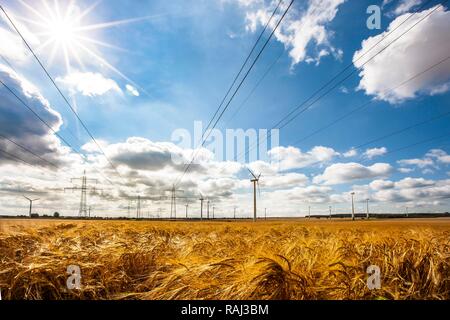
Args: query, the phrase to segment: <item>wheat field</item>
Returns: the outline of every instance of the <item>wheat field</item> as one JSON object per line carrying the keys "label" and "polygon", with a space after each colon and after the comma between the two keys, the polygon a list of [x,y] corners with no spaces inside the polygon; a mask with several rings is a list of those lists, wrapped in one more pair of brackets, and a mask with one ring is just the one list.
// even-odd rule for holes
{"label": "wheat field", "polygon": [[[0,219],[0,286],[3,299],[279,299],[450,299],[450,219],[373,220],[369,221],[315,220],[270,220],[253,223],[249,221],[180,222],[158,221],[85,221]],[[81,289],[67,290],[68,265],[78,265],[81,270]],[[381,271],[381,288],[371,290],[367,287],[368,265],[378,265]]]}

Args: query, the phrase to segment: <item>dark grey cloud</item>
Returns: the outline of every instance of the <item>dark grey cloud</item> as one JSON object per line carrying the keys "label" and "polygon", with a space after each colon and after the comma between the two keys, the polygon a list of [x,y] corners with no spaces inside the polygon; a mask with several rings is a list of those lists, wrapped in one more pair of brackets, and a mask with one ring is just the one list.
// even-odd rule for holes
{"label": "dark grey cloud", "polygon": [[[0,84],[0,135],[1,135],[29,149],[37,155],[59,166],[62,161],[62,152],[59,139],[55,137],[51,130],[42,122],[15,97],[4,85]],[[49,104],[33,85],[6,66],[0,64],[0,79],[4,83],[27,105],[33,110],[50,126],[57,132],[62,124],[61,115],[51,108]],[[25,151],[13,143],[4,138],[0,137],[0,148],[25,160],[26,161],[35,165],[46,166],[52,166],[32,154]],[[0,164],[13,161],[3,153],[0,152]]]}

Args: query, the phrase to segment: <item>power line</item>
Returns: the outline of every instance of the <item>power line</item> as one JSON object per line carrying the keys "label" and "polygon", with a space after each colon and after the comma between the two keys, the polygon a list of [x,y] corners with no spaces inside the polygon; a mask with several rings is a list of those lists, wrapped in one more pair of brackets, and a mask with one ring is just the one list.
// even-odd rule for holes
{"label": "power line", "polygon": [[80,117],[56,83],[45,67],[35,53],[22,34],[18,29],[1,4],[0,9],[2,10],[9,21],[15,30],[19,35],[40,66],[43,70],[67,105],[76,117],[81,124],[92,140],[97,146],[100,151],[107,160],[111,166],[121,178],[121,175],[101,147]]}
{"label": "power line", "polygon": [[[76,136],[73,132],[73,131],[68,128],[66,128],[66,129],[72,138],[77,142],[78,146],[81,146],[82,144],[81,142]],[[19,74],[5,56],[3,56],[0,52],[0,56],[8,65],[16,74]]]}
{"label": "power line", "polygon": [[412,144],[394,149],[389,151],[384,154],[383,155],[383,156],[405,150],[416,146],[419,145],[434,141],[449,137],[450,137],[450,132],[443,135],[436,136],[431,138],[419,141]]}
{"label": "power line", "polygon": [[[271,16],[265,25],[262,31],[258,37],[251,50],[247,56],[239,71],[236,75],[233,81],[219,105],[204,131],[200,140],[197,144],[201,143],[202,147],[204,143],[204,134],[207,133],[210,127],[216,116],[222,107],[225,101],[245,67],[247,63],[252,55],[258,44],[276,13],[283,0],[280,0],[278,3]],[[198,153],[198,150],[195,150],[193,156],[192,161],[188,165],[184,167],[185,172],[183,174],[187,171],[194,160]]]}
{"label": "power line", "polygon": [[[286,126],[301,114],[306,111],[322,98],[352,76],[353,75],[357,74],[357,71],[362,69],[365,65],[371,61],[377,56],[383,52],[399,39],[406,34],[411,30],[418,24],[424,20],[438,9],[441,6],[437,6],[437,7],[411,26],[410,28],[401,34],[396,38],[375,54],[358,67],[351,71],[346,77],[342,79],[336,84],[328,90],[323,94],[318,97],[307,106],[281,126],[280,125],[280,129]],[[300,109],[304,104],[304,102],[279,121],[275,126],[276,127],[280,124],[296,111]],[[410,17],[418,12],[414,12],[406,19],[402,23],[402,24],[409,20]],[[362,56],[349,64],[349,66],[354,65]],[[383,41],[383,40],[393,32],[390,32],[387,36],[381,39],[379,42]],[[372,47],[364,54],[364,55],[371,51]]]}
{"label": "power line", "polygon": [[[229,106],[239,90],[251,71],[270,41],[276,31],[286,15],[295,0],[291,0],[290,4],[286,9],[273,30],[256,57],[244,76],[235,90],[233,94],[224,108],[215,122],[212,128],[208,132],[207,137],[202,141],[201,148],[209,137],[212,131],[216,126]],[[178,179],[176,184],[178,184],[183,178],[195,159],[195,155],[183,173],[180,179]]]}
{"label": "power line", "polygon": [[[395,42],[407,33],[417,25],[427,18],[432,14],[445,3],[449,0],[447,0],[441,5],[437,6],[425,16],[415,23],[408,29],[396,38],[357,68],[348,74],[348,75],[319,96],[308,105],[295,115],[292,118],[288,119],[292,115],[311,100],[319,93],[342,74],[352,65],[358,60],[356,60],[350,64],[320,88],[314,92],[311,96],[290,112],[274,125],[268,132],[263,139],[268,140],[271,136],[271,130],[277,128],[278,125],[281,125],[278,129],[282,129],[307,110],[311,107],[317,102],[353,75],[359,70],[372,60],[378,55],[388,48]],[[238,159],[242,155],[244,155],[244,160],[246,155],[261,143],[259,139],[255,146],[254,144],[244,153],[239,154]],[[389,32],[388,34],[372,47],[367,51],[370,51],[382,41],[390,35],[396,28],[394,30]],[[406,18],[398,27],[406,22],[410,18]],[[413,12],[409,17],[410,17],[418,12]],[[281,124],[287,119],[289,120],[282,125]]]}
{"label": "power line", "polygon": [[[247,63],[252,55],[262,37],[267,29],[269,25],[279,8],[283,0],[280,0],[278,3],[271,16],[265,25],[263,29],[252,48],[250,52],[247,56],[239,71],[235,77],[231,85],[227,91],[221,102],[218,107],[213,116],[209,122],[205,130],[206,133],[223,105],[227,97],[236,83],[244,68]],[[204,135],[205,134],[202,134],[202,140]]]}
{"label": "power line", "polygon": [[359,149],[366,146],[379,141],[393,136],[404,132],[411,129],[422,125],[433,121],[447,116],[450,115],[450,111],[443,113],[428,119],[411,125],[401,129],[394,131],[390,133],[377,138],[362,144],[356,147],[356,149]]}
{"label": "power line", "polygon": [[[347,118],[353,114],[367,107],[375,102],[375,100],[371,100],[367,102],[356,108],[351,110],[328,124],[320,128],[308,135],[298,140],[293,143],[294,145],[298,144],[319,133],[322,132],[330,127]],[[387,93],[392,92],[396,90],[406,84],[412,81],[441,64],[445,62],[450,59],[450,56],[447,57],[434,64],[418,73],[406,80],[401,83],[395,87],[388,90]]]}
{"label": "power line", "polygon": [[283,55],[284,53],[284,49],[282,50],[280,54],[274,61],[267,69],[247,96],[243,101],[238,107],[229,119],[226,121],[225,126],[232,120],[234,119],[236,115],[240,112],[242,108],[248,101],[263,81],[273,68]]}
{"label": "power line", "polygon": [[[51,125],[50,125],[40,116],[20,97],[5,83],[0,79],[0,83],[24,106],[35,116],[48,128],[64,143],[75,152],[80,156],[84,163],[86,161],[84,155],[78,150],[74,147],[65,139],[59,133],[55,131]],[[108,183],[113,184],[112,182],[99,171],[94,167],[94,168]]]}
{"label": "power line", "polygon": [[58,169],[59,167],[55,164],[52,162],[45,159],[34,152],[28,148],[13,140],[1,134],[0,133],[0,138],[2,138],[12,143],[20,148],[25,151],[33,155],[41,160]]}
{"label": "power line", "polygon": [[[4,154],[12,160],[16,162],[20,162],[25,164],[31,167],[33,167],[42,170],[43,168],[35,165],[21,158],[20,157],[10,153],[2,149],[0,149],[0,152],[4,153]],[[54,172],[47,168],[45,168],[47,170],[53,173],[55,173]]]}

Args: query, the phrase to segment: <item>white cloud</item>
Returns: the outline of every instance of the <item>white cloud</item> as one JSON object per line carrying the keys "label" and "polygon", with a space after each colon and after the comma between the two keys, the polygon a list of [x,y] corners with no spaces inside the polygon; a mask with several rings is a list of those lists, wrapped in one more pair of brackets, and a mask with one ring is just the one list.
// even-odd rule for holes
{"label": "white cloud", "polygon": [[342,86],[339,88],[339,91],[345,94],[348,94],[349,92],[350,91],[346,88],[348,87]]}
{"label": "white cloud", "polygon": [[23,45],[21,39],[16,36],[12,33],[0,27],[0,39],[3,39],[0,43],[0,53],[7,58],[13,60],[21,61],[25,60],[27,51]]}
{"label": "white cloud", "polygon": [[307,176],[303,174],[297,173],[289,173],[282,175],[284,174],[271,176],[261,176],[260,183],[261,187],[274,188],[287,188],[295,186],[305,186],[309,180]]}
{"label": "white cloud", "polygon": [[429,166],[434,166],[434,162],[433,160],[429,158],[424,158],[426,159],[410,159],[398,160],[397,163],[398,163],[402,166],[416,166],[422,169]]}
{"label": "white cloud", "polygon": [[399,168],[398,171],[402,173],[409,173],[414,171],[414,169],[412,168]]}
{"label": "white cloud", "polygon": [[[27,48],[21,39],[14,30],[12,25],[2,12],[0,15],[0,21],[2,20],[10,27],[10,31],[4,28],[0,28],[0,53],[8,59],[13,60],[20,62],[24,61],[29,53]],[[39,39],[23,24],[15,18],[13,14],[10,11],[9,16],[13,21],[15,25],[21,32],[29,44],[33,47],[38,47],[40,43]]]}
{"label": "white cloud", "polygon": [[395,8],[393,13],[396,15],[399,15],[404,13],[409,12],[409,10],[418,5],[421,3],[421,0],[401,0],[397,7]]}
{"label": "white cloud", "polygon": [[138,97],[140,95],[139,91],[136,88],[129,84],[127,84],[126,87],[127,92],[134,96]]}
{"label": "white cloud", "polygon": [[352,163],[337,163],[330,166],[326,168],[323,174],[315,176],[313,180],[314,183],[323,183],[327,185],[331,185],[347,183],[353,181],[373,178],[380,177],[387,177],[392,171],[392,165],[385,163],[377,163],[371,166],[366,167],[358,163],[350,162]]}
{"label": "white cloud", "polygon": [[343,153],[343,156],[346,158],[354,157],[358,155],[358,151],[355,149],[353,148],[347,151],[348,152]]}
{"label": "white cloud", "polygon": [[363,155],[369,159],[371,159],[375,157],[383,155],[387,153],[387,149],[384,147],[380,147],[382,148],[377,148],[367,149]]}
{"label": "white cloud", "polygon": [[[301,10],[293,7],[284,20],[275,34],[276,39],[285,45],[285,47],[289,50],[289,54],[292,59],[292,66],[304,61],[309,63],[313,62],[318,64],[322,58],[331,54],[337,59],[341,58],[343,54],[342,50],[338,49],[331,45],[330,40],[331,32],[327,29],[327,25],[334,19],[338,11],[338,7],[346,0],[309,0],[307,10]],[[278,1],[271,1],[269,6],[264,5],[264,3],[259,1],[240,1],[241,5],[243,2],[248,10],[246,15],[247,25],[247,30],[255,32],[258,26],[266,24]],[[272,29],[282,14],[278,14],[276,19],[272,20]]]}
{"label": "white cloud", "polygon": [[110,91],[118,93],[122,93],[122,91],[116,82],[112,79],[106,78],[100,73],[86,72],[79,72],[77,71],[67,75],[62,78],[60,77],[56,78],[56,81],[66,86],[73,94],[80,93],[85,96],[101,96]]}
{"label": "white cloud", "polygon": [[311,166],[315,164],[325,163],[331,161],[335,156],[340,155],[334,149],[327,147],[321,146],[317,146],[313,148],[307,152],[303,152],[299,149],[291,146],[289,147],[277,147],[272,149],[268,152],[271,160],[277,162],[281,171]]}
{"label": "white cloud", "polygon": [[408,178],[403,179],[395,183],[395,187],[399,189],[405,189],[414,188],[427,187],[435,184],[434,181],[430,180],[426,180],[422,178],[412,178],[408,177]]}
{"label": "white cloud", "polygon": [[450,164],[450,155],[447,154],[444,150],[438,149],[432,149],[425,155],[428,157],[435,158],[438,162],[446,164]]}
{"label": "white cloud", "polygon": [[376,190],[376,191],[388,189],[394,188],[395,185],[394,182],[387,180],[373,180],[369,185],[372,190]]}
{"label": "white cloud", "polygon": [[[402,86],[398,87],[401,83],[426,69],[445,58],[450,50],[450,12],[440,8],[401,37],[387,49],[378,55],[371,61],[362,67],[360,74],[361,78],[358,88],[365,91],[369,95],[374,95],[377,99],[387,101],[391,103],[399,103],[407,99],[412,99],[420,93],[427,94],[434,94],[447,90],[449,86],[442,86],[448,82],[450,73],[450,63],[444,63]],[[355,66],[360,67],[368,58],[363,58],[356,62],[359,57],[383,38],[393,29],[397,27],[407,17],[403,14],[392,21],[386,31],[376,36],[368,38],[362,42],[361,50],[355,52],[353,59]],[[394,34],[380,44],[387,45],[393,40],[429,13],[433,8],[415,14],[408,22],[397,29]],[[383,48],[377,47],[370,56],[371,57]]]}

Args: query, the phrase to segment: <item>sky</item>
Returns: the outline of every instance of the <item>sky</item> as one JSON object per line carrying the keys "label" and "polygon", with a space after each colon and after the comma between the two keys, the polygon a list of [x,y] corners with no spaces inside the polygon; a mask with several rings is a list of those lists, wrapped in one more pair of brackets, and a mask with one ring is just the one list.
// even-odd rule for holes
{"label": "sky", "polygon": [[[27,214],[28,202],[23,196],[37,198],[33,211],[42,214],[78,215],[81,192],[67,188],[81,186],[79,178],[85,173],[89,179],[88,205],[96,216],[118,216],[135,215],[137,196],[141,197],[141,211],[144,216],[170,215],[170,190],[174,184],[180,189],[177,216],[184,215],[187,203],[190,217],[199,217],[201,195],[210,200],[217,217],[231,217],[236,207],[238,217],[251,217],[253,190],[249,169],[259,175],[258,215],[277,216],[305,216],[310,206],[314,214],[345,213],[351,210],[351,192],[355,192],[356,212],[365,212],[368,198],[371,213],[432,212],[449,211],[450,199],[450,32],[450,11],[442,1],[401,0],[397,1],[316,0],[294,1],[274,33],[269,37],[291,1],[283,0],[270,20],[279,1],[263,0],[130,1],[2,0],[0,3],[84,124],[79,121],[23,42],[4,13],[0,12],[0,165],[0,215]],[[242,82],[233,99],[229,94],[221,110],[227,107],[203,148],[196,148],[201,138],[195,131],[196,124],[206,128],[267,22],[267,28],[231,93]],[[255,145],[250,142],[227,149],[234,140],[227,136],[227,131],[259,134],[259,156],[243,158]],[[369,28],[370,5],[378,5],[380,28]],[[271,130],[277,139],[266,145],[265,130]],[[298,115],[287,123],[279,122],[288,114]],[[268,41],[253,67],[248,67]],[[194,157],[193,164],[184,175],[184,170]],[[182,139],[183,134],[191,136],[190,141]]]}

